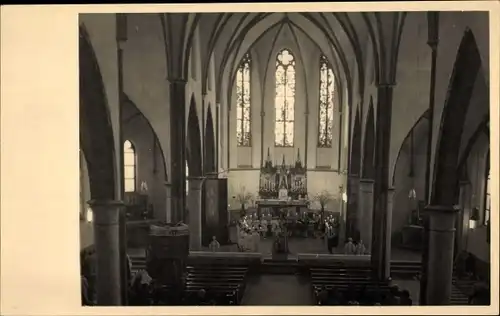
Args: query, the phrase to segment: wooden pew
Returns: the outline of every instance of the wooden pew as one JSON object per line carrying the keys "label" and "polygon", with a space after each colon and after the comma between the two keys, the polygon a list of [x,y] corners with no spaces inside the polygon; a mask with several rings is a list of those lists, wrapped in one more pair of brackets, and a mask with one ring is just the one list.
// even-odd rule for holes
{"label": "wooden pew", "polygon": [[336,264],[321,266],[317,265],[310,268],[310,275],[313,292],[316,298],[318,298],[319,291],[323,288],[329,289],[336,288],[342,293],[352,290],[358,293],[363,290],[368,292],[373,291],[378,291],[382,294],[389,290],[389,285],[385,282],[377,282],[371,279],[371,270],[369,266],[359,265],[351,265],[339,263],[334,263]]}
{"label": "wooden pew", "polygon": [[196,265],[190,265],[187,267],[186,286],[186,292],[190,295],[202,289],[206,290],[208,292],[229,297],[234,296],[235,303],[238,304],[243,295],[248,268],[243,266],[220,265],[198,264]]}

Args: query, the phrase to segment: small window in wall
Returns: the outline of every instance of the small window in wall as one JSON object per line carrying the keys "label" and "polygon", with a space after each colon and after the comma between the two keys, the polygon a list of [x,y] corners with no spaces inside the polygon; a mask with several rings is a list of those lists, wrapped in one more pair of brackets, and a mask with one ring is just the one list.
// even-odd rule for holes
{"label": "small window in wall", "polygon": [[490,170],[488,170],[486,181],[485,194],[484,214],[483,223],[486,226],[490,218],[491,202],[491,187],[490,174]]}
{"label": "small window in wall", "polygon": [[136,192],[136,152],[134,147],[132,143],[128,140],[124,142],[124,180],[125,192]]}

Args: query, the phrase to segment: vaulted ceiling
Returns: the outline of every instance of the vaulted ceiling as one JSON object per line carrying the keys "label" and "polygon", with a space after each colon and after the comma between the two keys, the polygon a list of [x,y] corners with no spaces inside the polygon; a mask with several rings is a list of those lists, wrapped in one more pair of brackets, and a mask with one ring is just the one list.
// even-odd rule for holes
{"label": "vaulted ceiling", "polygon": [[[264,37],[275,37],[284,30],[290,31],[296,40],[299,36],[307,38],[332,62],[335,72],[350,94],[355,93],[363,95],[367,49],[373,49],[377,80],[381,76],[390,81],[391,73],[387,65],[392,65],[396,57],[405,14],[394,12],[378,13],[344,12],[296,12],[292,13],[282,12],[250,12],[248,13],[212,13],[160,14],[164,31],[167,50],[170,54],[170,67],[179,74],[187,72],[187,57],[194,35],[194,31],[198,28],[201,57],[202,79],[202,89],[204,93],[207,89],[207,80],[210,62],[213,56],[216,73],[217,99],[221,97],[223,84],[231,82],[239,62],[245,53]],[[355,85],[358,91],[352,90]]]}
{"label": "vaulted ceiling", "polygon": [[[350,13],[349,16],[345,13],[295,13],[277,12],[279,13],[211,13],[201,14],[199,23],[201,52],[207,52],[202,56],[203,70],[203,77],[206,78],[210,59],[213,53],[217,72],[217,84],[223,84],[225,75],[230,79],[234,75],[235,69],[244,54],[264,36],[275,38],[282,32],[287,29],[291,31],[296,41],[299,36],[305,36],[317,46],[321,51],[332,63],[337,75],[350,85],[354,72],[358,72],[356,77],[364,78],[363,55],[362,47],[366,46],[367,30],[360,13]],[[202,84],[206,87],[206,81]]]}

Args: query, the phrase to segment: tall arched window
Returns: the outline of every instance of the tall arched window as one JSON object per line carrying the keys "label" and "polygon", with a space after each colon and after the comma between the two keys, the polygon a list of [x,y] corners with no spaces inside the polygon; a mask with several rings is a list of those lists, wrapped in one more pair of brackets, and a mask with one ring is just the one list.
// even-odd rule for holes
{"label": "tall arched window", "polygon": [[294,113],[295,91],[295,62],[293,54],[287,49],[283,49],[277,56],[276,65],[276,86],[275,109],[275,146],[289,147],[293,147],[294,143]]}
{"label": "tall arched window", "polygon": [[333,136],[333,124],[334,108],[335,86],[335,80],[333,70],[330,64],[325,56],[321,56],[320,61],[320,81],[319,116],[318,147],[329,148],[332,146]]}
{"label": "tall arched window", "polygon": [[250,104],[251,96],[250,97],[251,89],[251,59],[249,54],[246,53],[238,69],[236,77],[237,107],[236,106],[237,116],[237,146],[251,146],[251,102]]}
{"label": "tall arched window", "polygon": [[186,162],[186,166],[185,170],[186,182],[185,181],[186,187],[186,197],[189,191],[189,179],[188,181],[189,173],[189,169],[187,159]]}
{"label": "tall arched window", "polygon": [[490,177],[491,173],[488,165],[488,169],[487,176],[485,186],[485,198],[484,209],[483,224],[486,226],[490,218],[491,204],[491,184]]}
{"label": "tall arched window", "polygon": [[134,192],[136,189],[136,154],[135,149],[133,145],[130,141],[126,140],[124,143],[124,178],[125,192]]}

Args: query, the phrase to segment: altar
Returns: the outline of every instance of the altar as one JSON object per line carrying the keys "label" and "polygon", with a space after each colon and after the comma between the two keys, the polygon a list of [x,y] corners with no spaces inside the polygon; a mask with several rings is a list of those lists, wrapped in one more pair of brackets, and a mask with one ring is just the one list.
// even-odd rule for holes
{"label": "altar", "polygon": [[288,253],[288,242],[289,232],[287,226],[301,217],[303,211],[308,211],[309,202],[307,199],[307,184],[306,169],[302,164],[299,151],[294,165],[287,165],[283,155],[281,165],[275,164],[273,165],[268,148],[267,158],[260,170],[259,197],[255,202],[257,209],[257,214],[258,220],[262,220],[264,210],[267,212],[267,217],[279,222],[280,229],[280,233],[276,235],[275,246],[277,253]]}
{"label": "altar", "polygon": [[[303,209],[308,209],[309,201],[305,200],[296,200],[264,199],[260,199],[255,201],[257,208],[257,213],[260,220],[263,209],[270,209],[273,217],[280,217],[283,209],[291,210],[293,207],[298,215]],[[283,213],[283,215],[286,219],[286,214]]]}

